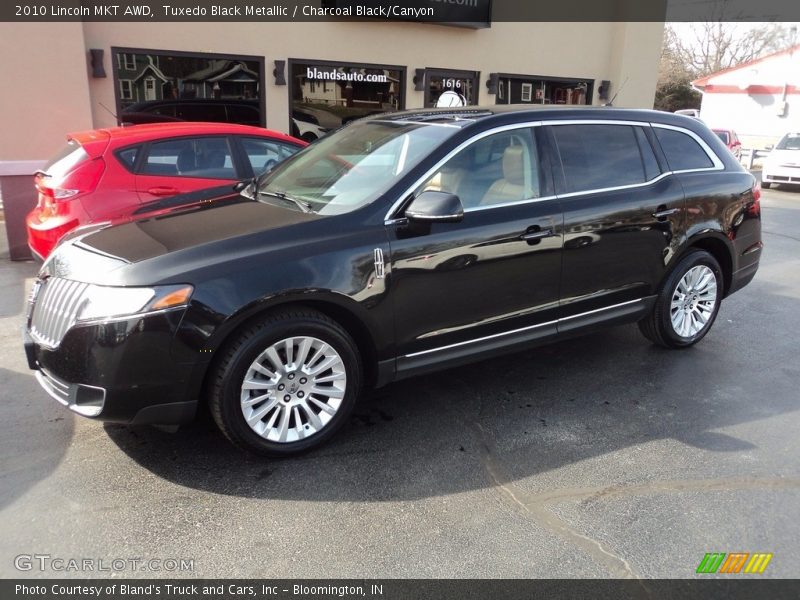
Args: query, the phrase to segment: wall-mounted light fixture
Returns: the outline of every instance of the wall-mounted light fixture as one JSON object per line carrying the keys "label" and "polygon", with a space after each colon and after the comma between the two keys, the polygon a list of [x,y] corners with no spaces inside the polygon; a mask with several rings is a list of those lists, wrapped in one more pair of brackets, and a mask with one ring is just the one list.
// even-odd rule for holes
{"label": "wall-mounted light fixture", "polygon": [[275,84],[280,86],[287,85],[285,77],[285,68],[286,60],[275,60],[274,62],[275,68],[273,69],[273,73],[275,80]]}
{"label": "wall-mounted light fixture", "polygon": [[602,80],[598,89],[598,95],[600,100],[608,100],[611,82],[608,80]]}
{"label": "wall-mounted light fixture", "polygon": [[496,73],[490,73],[486,82],[486,86],[489,94],[497,94],[498,85],[499,79],[499,75]]}
{"label": "wall-mounted light fixture", "polygon": [[92,78],[103,78],[107,77],[103,64],[104,49],[89,49],[90,56],[90,60],[92,71]]}
{"label": "wall-mounted light fixture", "polygon": [[425,69],[415,69],[415,74],[413,78],[414,87],[415,91],[424,91],[425,87]]}

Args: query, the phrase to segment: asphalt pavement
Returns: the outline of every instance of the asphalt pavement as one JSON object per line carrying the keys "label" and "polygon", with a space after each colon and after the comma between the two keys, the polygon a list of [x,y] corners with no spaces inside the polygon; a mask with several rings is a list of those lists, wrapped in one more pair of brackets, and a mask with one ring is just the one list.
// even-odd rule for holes
{"label": "asphalt pavement", "polygon": [[[173,431],[106,425],[76,417],[41,391],[26,365],[20,339],[25,291],[36,271],[34,263],[0,262],[0,577],[110,576],[231,577],[601,577],[691,577],[707,552],[768,552],[774,555],[762,577],[800,577],[800,190],[771,189],[762,195],[765,251],[754,283],[724,301],[714,328],[696,348],[671,352],[651,346],[634,326],[625,326],[513,355],[394,384],[360,405],[348,426],[325,448],[297,459],[263,460],[234,449],[205,421]],[[61,571],[16,559],[35,554],[57,559],[91,559],[96,566],[140,559],[193,561],[182,571],[154,572],[129,567],[108,571]]]}

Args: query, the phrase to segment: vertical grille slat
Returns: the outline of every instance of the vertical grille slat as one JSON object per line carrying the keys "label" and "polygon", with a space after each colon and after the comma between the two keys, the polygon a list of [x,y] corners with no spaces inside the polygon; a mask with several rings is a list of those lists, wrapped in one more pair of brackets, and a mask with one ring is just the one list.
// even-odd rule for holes
{"label": "vertical grille slat", "polygon": [[87,285],[79,282],[74,282],[67,299],[63,311],[64,317],[61,321],[61,325],[57,333],[58,339],[62,339],[77,316],[79,304]]}
{"label": "vertical grille slat", "polygon": [[41,288],[34,304],[31,320],[31,335],[40,343],[49,347],[57,347],[67,332],[75,323],[78,309],[89,284],[55,277],[51,277],[41,283]]}

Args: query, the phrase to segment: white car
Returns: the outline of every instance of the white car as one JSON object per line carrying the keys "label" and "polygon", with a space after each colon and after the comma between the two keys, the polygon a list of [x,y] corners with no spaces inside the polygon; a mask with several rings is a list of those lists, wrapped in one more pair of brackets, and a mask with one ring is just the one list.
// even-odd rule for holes
{"label": "white car", "polygon": [[764,160],[762,172],[762,188],[767,189],[774,183],[787,183],[800,184],[800,132],[786,134]]}

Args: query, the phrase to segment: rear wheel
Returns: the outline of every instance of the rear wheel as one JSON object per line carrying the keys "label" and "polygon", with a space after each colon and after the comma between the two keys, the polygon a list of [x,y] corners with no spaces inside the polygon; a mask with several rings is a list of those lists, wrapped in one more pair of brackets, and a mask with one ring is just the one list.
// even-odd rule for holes
{"label": "rear wheel", "polygon": [[315,311],[298,309],[274,314],[242,332],[223,352],[212,377],[209,392],[209,403],[212,415],[223,433],[236,445],[257,453],[274,456],[284,456],[309,450],[330,439],[347,420],[355,404],[361,387],[362,367],[356,346],[345,330],[326,316]]}
{"label": "rear wheel", "polygon": [[723,279],[721,269],[715,258],[706,251],[696,249],[691,251],[682,258],[662,286],[652,313],[639,323],[640,331],[653,342],[664,347],[675,348],[687,347],[696,343],[705,336],[713,324],[719,309],[723,292]]}

